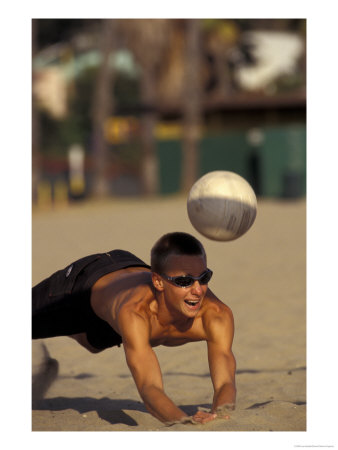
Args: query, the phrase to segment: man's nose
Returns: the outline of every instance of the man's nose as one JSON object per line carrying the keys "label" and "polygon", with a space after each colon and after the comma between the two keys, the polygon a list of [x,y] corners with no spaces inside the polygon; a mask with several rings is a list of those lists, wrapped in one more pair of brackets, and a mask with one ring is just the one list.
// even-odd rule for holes
{"label": "man's nose", "polygon": [[202,289],[200,284],[198,280],[195,280],[192,286],[192,292],[197,294],[200,295],[202,291]]}

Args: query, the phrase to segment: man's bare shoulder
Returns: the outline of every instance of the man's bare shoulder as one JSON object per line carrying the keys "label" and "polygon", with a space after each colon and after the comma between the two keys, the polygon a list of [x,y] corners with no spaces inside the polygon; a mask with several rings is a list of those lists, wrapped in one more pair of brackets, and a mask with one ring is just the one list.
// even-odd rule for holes
{"label": "man's bare shoulder", "polygon": [[206,296],[206,304],[203,312],[202,319],[204,329],[206,334],[207,340],[213,340],[216,336],[225,335],[232,336],[234,329],[234,319],[232,311],[230,307],[217,298],[209,289]]}
{"label": "man's bare shoulder", "polygon": [[122,271],[111,273],[103,277],[93,286],[91,294],[91,304],[96,314],[103,319],[109,322],[112,320],[115,321],[120,310],[126,305],[130,304],[132,309],[137,309],[137,305],[145,301],[151,294],[151,279],[148,272],[139,272],[126,269]]}
{"label": "man's bare shoulder", "polygon": [[141,317],[144,319],[148,318],[152,305],[155,301],[155,297],[150,283],[145,283],[143,284],[135,285],[124,291],[120,297],[120,301],[118,304],[117,315],[123,317]]}
{"label": "man's bare shoulder", "polygon": [[214,318],[216,317],[225,318],[227,317],[232,319],[233,315],[231,308],[217,297],[209,288],[205,298],[205,307],[203,313],[203,318]]}
{"label": "man's bare shoulder", "polygon": [[136,285],[124,292],[120,298],[120,302],[117,302],[116,317],[118,321],[123,320],[127,321],[129,320],[142,319],[143,321],[148,323],[151,315],[157,308],[157,304],[153,290],[153,289],[150,283],[145,283]]}

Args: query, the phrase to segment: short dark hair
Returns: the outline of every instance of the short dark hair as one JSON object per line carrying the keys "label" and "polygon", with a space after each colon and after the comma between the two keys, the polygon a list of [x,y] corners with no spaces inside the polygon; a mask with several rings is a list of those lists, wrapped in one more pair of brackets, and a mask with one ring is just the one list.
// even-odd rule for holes
{"label": "short dark hair", "polygon": [[173,232],[164,235],[155,243],[151,250],[151,267],[152,271],[160,274],[165,272],[165,266],[168,256],[173,255],[199,255],[206,258],[206,254],[203,245],[193,236],[187,233],[181,232]]}

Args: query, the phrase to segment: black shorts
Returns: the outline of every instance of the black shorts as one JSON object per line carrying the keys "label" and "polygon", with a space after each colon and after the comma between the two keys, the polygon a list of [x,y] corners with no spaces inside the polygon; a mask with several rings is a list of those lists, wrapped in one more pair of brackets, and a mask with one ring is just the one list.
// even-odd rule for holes
{"label": "black shorts", "polygon": [[127,267],[140,266],[150,269],[150,266],[131,253],[123,250],[114,250],[109,252],[96,254],[79,259],[61,270],[56,272],[48,278],[41,282],[32,289],[32,338],[37,339],[76,334],[85,332],[89,343],[94,347],[100,350],[122,344],[122,338],[107,322],[99,318],[94,312],[90,304],[91,288],[98,279],[107,274]]}

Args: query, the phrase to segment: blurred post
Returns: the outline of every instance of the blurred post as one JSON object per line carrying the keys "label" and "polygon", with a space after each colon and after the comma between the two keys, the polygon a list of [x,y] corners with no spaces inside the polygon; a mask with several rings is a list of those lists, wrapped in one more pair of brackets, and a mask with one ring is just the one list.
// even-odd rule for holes
{"label": "blurred post", "polygon": [[142,87],[142,99],[145,105],[147,105],[145,110],[141,117],[141,128],[142,150],[142,178],[144,194],[149,195],[155,195],[158,191],[159,182],[158,177],[158,164],[156,152],[156,145],[154,136],[157,119],[154,109],[154,84],[155,80],[149,70],[146,75],[142,77],[141,85]]}
{"label": "blurred post", "polygon": [[107,177],[108,155],[108,144],[105,139],[104,134],[104,123],[108,116],[112,114],[113,106],[112,91],[113,75],[113,71],[109,63],[111,53],[113,49],[114,33],[114,20],[108,19],[102,19],[102,30],[99,44],[99,48],[102,58],[102,60],[95,83],[93,101],[92,119],[93,121],[93,139],[92,143],[93,147],[93,183],[92,192],[94,196],[101,197],[108,196],[110,189]]}
{"label": "blurred post", "polygon": [[69,188],[70,194],[72,198],[82,198],[85,193],[85,181],[84,166],[85,156],[84,149],[79,145],[75,144],[70,147],[68,154],[69,172]]}
{"label": "blurred post", "polygon": [[[39,155],[40,147],[40,126],[39,113],[36,104],[36,100],[33,94],[33,87],[34,67],[32,67],[32,132],[32,203],[34,204],[38,202],[38,189],[40,177],[40,153]],[[38,50],[38,40],[37,36],[38,32],[38,19],[32,19],[32,60],[33,60]]]}
{"label": "blurred post", "polygon": [[141,82],[141,90],[142,100],[145,106],[145,110],[141,117],[141,124],[142,154],[142,179],[144,194],[147,195],[155,195],[158,191],[159,182],[158,177],[158,164],[156,152],[156,145],[154,137],[157,118],[154,108],[155,102],[155,86],[156,80],[153,75],[153,71],[148,69],[144,71]]}
{"label": "blurred post", "polygon": [[248,161],[249,167],[249,171],[248,180],[256,194],[256,196],[260,196],[262,187],[261,185],[262,181],[261,166],[260,156],[262,152],[262,146],[264,142],[264,133],[262,129],[258,127],[254,127],[249,129],[247,133],[247,140],[249,148]]}
{"label": "blurred post", "polygon": [[183,155],[182,180],[181,184],[184,192],[187,192],[198,177],[199,160],[198,153],[198,144],[200,137],[202,121],[202,78],[201,74],[202,70],[201,65],[201,25],[199,19],[188,19],[186,22],[186,41],[184,93],[185,93],[183,100]]}

